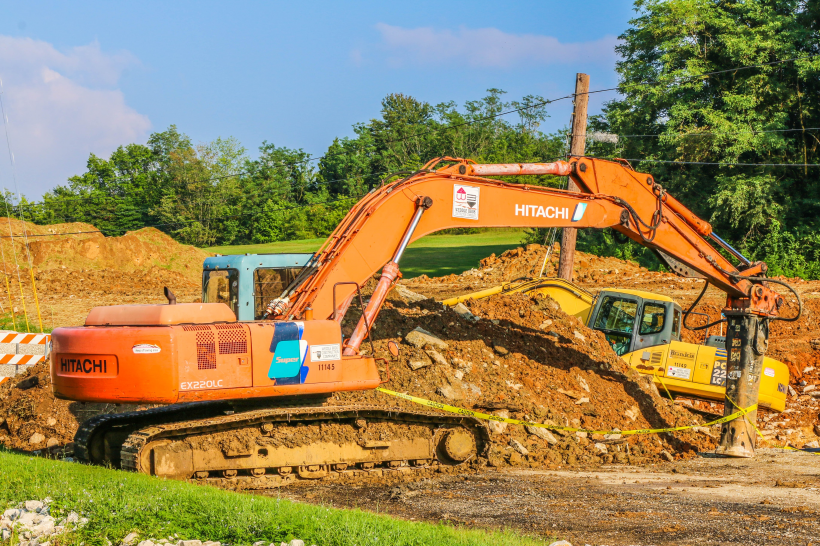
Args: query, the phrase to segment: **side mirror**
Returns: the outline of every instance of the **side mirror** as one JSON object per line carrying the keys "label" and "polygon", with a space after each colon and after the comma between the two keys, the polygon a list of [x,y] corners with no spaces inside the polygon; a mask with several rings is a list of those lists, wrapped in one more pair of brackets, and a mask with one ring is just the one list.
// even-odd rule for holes
{"label": "side mirror", "polygon": [[394,358],[398,358],[399,354],[400,351],[399,346],[396,342],[392,340],[388,342],[388,349],[391,354]]}

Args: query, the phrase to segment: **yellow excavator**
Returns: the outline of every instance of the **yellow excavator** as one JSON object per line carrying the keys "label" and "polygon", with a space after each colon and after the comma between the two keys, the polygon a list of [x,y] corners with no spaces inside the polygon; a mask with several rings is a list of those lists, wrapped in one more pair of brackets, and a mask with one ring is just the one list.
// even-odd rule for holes
{"label": "yellow excavator", "polygon": [[[588,327],[602,332],[616,353],[638,372],[652,376],[660,392],[692,398],[724,402],[727,374],[727,356],[724,336],[706,334],[704,345],[680,341],[683,313],[681,306],[667,296],[638,290],[608,288],[595,295],[575,284],[560,278],[542,277],[505,283],[495,287],[442,301],[446,305],[452,307],[469,300],[476,300],[499,294],[522,293],[534,293],[549,296],[569,315],[577,316]],[[758,403],[763,407],[779,412],[784,411],[790,375],[786,364],[764,356]]]}

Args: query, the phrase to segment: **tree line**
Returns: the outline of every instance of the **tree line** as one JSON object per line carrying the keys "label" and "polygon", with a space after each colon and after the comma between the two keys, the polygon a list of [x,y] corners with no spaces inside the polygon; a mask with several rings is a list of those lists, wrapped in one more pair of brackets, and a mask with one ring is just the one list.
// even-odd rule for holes
{"label": "tree line", "polygon": [[[589,131],[618,136],[588,141],[588,156],[627,158],[636,169],[649,172],[672,194],[713,225],[716,232],[753,259],[767,260],[773,273],[820,279],[820,168],[807,166],[820,163],[820,0],[636,0],[636,15],[617,46],[620,93],[590,120]],[[255,160],[233,137],[196,145],[174,126],[150,136],[147,143],[120,146],[108,159],[90,156],[86,172],[47,193],[41,202],[13,203],[16,212],[39,224],[77,221],[90,223],[110,236],[153,225],[180,241],[202,247],[322,237],[328,235],[356,200],[372,188],[418,169],[432,157],[468,157],[480,162],[523,162],[552,160],[566,154],[566,130],[547,134],[538,129],[548,115],[548,103],[539,95],[508,102],[500,89],[489,89],[486,97],[459,105],[450,102],[433,105],[402,94],[391,94],[382,101],[380,117],[353,126],[353,136],[335,139],[319,161],[312,161],[305,151],[263,143]],[[611,230],[579,232],[580,250],[638,260],[645,265],[659,266],[649,250],[617,240]],[[560,187],[564,181],[555,177],[532,177],[525,182]],[[542,243],[544,230],[531,230],[526,239]],[[796,169],[782,164],[808,165]]]}

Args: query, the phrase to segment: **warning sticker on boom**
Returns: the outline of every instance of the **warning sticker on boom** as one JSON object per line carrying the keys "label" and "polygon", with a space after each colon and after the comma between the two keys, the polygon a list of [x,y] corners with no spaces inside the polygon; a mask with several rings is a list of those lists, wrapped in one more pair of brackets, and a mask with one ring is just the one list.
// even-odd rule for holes
{"label": "warning sticker on boom", "polygon": [[311,362],[318,362],[332,360],[340,360],[341,356],[340,349],[340,344],[328,344],[324,345],[311,345],[309,349]]}
{"label": "warning sticker on boom", "polygon": [[479,206],[480,188],[457,184],[454,187],[452,217],[474,220],[479,220]]}

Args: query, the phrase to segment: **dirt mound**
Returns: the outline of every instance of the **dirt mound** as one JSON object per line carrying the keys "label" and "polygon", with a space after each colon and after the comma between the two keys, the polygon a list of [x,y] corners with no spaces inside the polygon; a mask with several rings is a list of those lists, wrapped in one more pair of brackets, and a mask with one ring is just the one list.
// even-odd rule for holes
{"label": "dirt mound", "polygon": [[[763,411],[760,418],[767,441],[762,445],[781,445],[785,443],[801,446],[820,440],[820,396],[811,396],[820,389],[820,281],[805,281],[801,279],[781,279],[788,282],[797,290],[804,302],[803,314],[797,322],[773,321],[771,325],[768,355],[787,364],[791,370],[791,388],[785,413],[779,414]],[[576,252],[573,281],[593,293],[610,287],[637,289],[672,297],[686,310],[703,288],[703,280],[678,277],[674,274],[648,271],[634,262]],[[481,261],[480,267],[458,275],[435,278],[419,277],[402,284],[409,288],[439,300],[488,288],[530,274],[538,275],[548,248],[538,245],[527,245]],[[707,314],[709,323],[718,320],[725,305],[725,294],[711,286],[696,311]],[[690,400],[680,401],[695,409],[718,414],[723,414],[723,404]],[[793,294],[776,285],[771,285],[787,299],[782,316],[793,316],[798,308]],[[708,332],[683,329],[682,338],[687,342],[702,343]],[[544,273],[548,276],[555,274],[560,248],[556,243]],[[692,316],[689,321],[693,325],[707,324],[706,317]],[[710,335],[722,334],[726,331],[718,326],[711,328]]]}
{"label": "dirt mound", "polygon": [[[388,340],[405,341],[399,359],[390,363],[390,380],[385,387],[431,400],[522,419],[596,430],[658,428],[698,423],[703,421],[659,396],[652,382],[628,368],[609,347],[602,335],[587,328],[575,318],[564,314],[553,300],[512,294],[469,303],[471,311],[480,318],[476,323],[429,299],[412,303],[387,303],[376,324],[374,345],[377,355],[386,355]],[[547,466],[608,463],[613,462],[639,464],[714,448],[716,431],[688,432],[672,435],[616,436],[563,434],[556,432],[546,436],[537,429],[529,431],[518,425],[494,426],[491,464]],[[414,409],[421,407],[377,392],[336,393],[338,401],[397,405]],[[419,326],[445,342],[447,347],[408,345],[407,334]]]}
{"label": "dirt mound", "polygon": [[[112,412],[116,406],[112,404],[84,404],[56,399],[52,393],[50,373],[46,362],[42,362],[27,370],[25,374],[9,379],[0,384],[0,444],[7,448],[30,452],[44,450],[54,453],[62,452],[66,446],[72,442],[79,423],[98,414]],[[124,411],[123,407],[119,407],[117,411]]]}
{"label": "dirt mound", "polygon": [[158,267],[188,276],[193,280],[198,280],[200,274],[202,261],[211,254],[191,246],[179,244],[166,234],[154,228],[144,228],[137,231],[127,233],[120,237],[106,237],[99,233],[81,237],[56,237],[29,242],[34,266],[41,271],[52,269],[72,270],[99,269],[122,271],[143,271],[152,267]]}
{"label": "dirt mound", "polygon": [[[0,238],[6,274],[12,282],[12,307],[20,324],[25,318],[24,309],[31,327],[38,328],[39,322],[28,264],[32,262],[43,327],[52,327],[82,324],[90,308],[100,305],[164,302],[163,289],[166,285],[176,294],[180,302],[196,301],[200,296],[202,261],[211,254],[200,249],[178,243],[156,228],[145,228],[117,237],[105,237],[91,225],[78,223],[41,226],[12,219],[11,224],[14,240],[7,236]],[[8,218],[0,218],[0,232],[8,223]],[[5,313],[8,296],[4,294],[1,303]],[[18,286],[15,266],[16,262],[20,267]]]}

